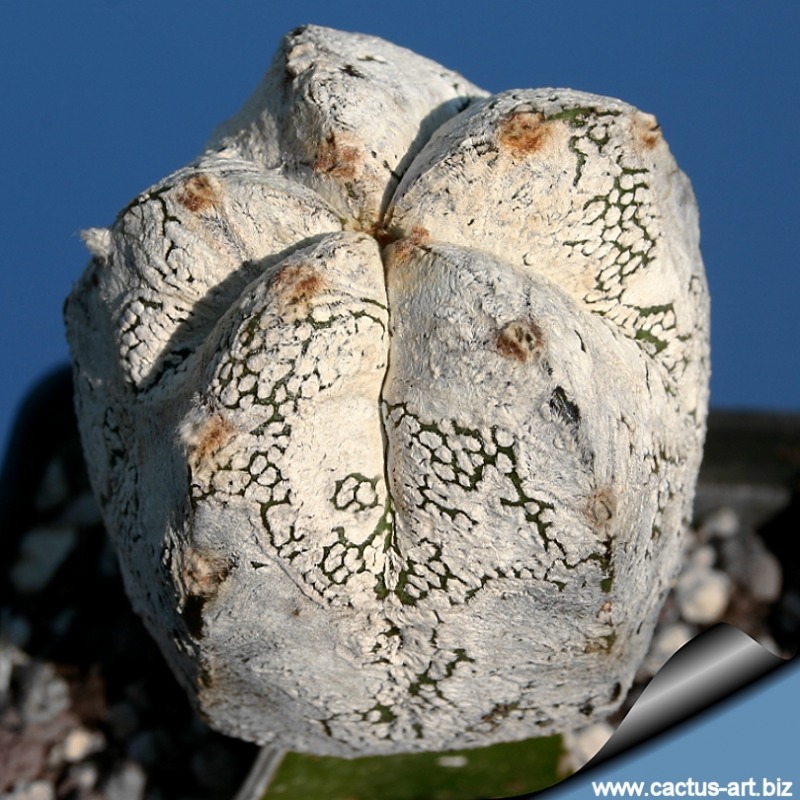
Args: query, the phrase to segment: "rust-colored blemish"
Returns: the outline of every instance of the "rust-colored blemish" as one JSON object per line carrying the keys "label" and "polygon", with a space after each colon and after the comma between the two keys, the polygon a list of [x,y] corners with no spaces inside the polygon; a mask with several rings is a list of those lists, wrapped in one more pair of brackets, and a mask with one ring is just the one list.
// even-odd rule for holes
{"label": "rust-colored blemish", "polygon": [[414,251],[421,248],[426,248],[430,241],[430,235],[428,230],[420,226],[413,226],[409,234],[401,238],[397,238],[386,248],[385,255],[393,264],[400,264],[407,260]]}
{"label": "rust-colored blemish", "polygon": [[634,122],[635,133],[643,149],[649,151],[654,149],[663,138],[660,126],[653,115],[639,112],[636,116]]}
{"label": "rust-colored blemish", "polygon": [[387,246],[396,240],[396,236],[394,236],[392,231],[382,222],[377,222],[365,229],[366,233],[374,238],[378,245],[381,249]]}
{"label": "rust-colored blemish", "polygon": [[544,337],[540,326],[532,320],[527,319],[513,321],[505,325],[499,332],[496,338],[496,346],[499,353],[508,358],[524,363],[533,358],[537,358],[541,354],[544,344]]}
{"label": "rust-colored blemish", "polygon": [[310,303],[326,286],[326,281],[314,265],[302,263],[288,265],[279,271],[273,278],[271,284],[271,289],[277,299],[279,312],[300,315],[306,313]]}
{"label": "rust-colored blemish", "polygon": [[401,229],[393,227],[390,220],[391,212],[382,219],[362,228],[363,232],[369,235],[377,242],[378,246],[382,249],[405,237]]}
{"label": "rust-colored blemish", "polygon": [[207,175],[200,173],[185,180],[178,191],[176,198],[179,203],[193,213],[198,213],[213,207],[219,201],[218,192],[212,181]]}
{"label": "rust-colored blemish", "polygon": [[358,166],[361,160],[361,152],[358,147],[348,143],[348,138],[345,134],[331,132],[319,145],[313,165],[314,172],[324,174],[340,180],[350,180],[356,177]]}
{"label": "rust-colored blemish", "polygon": [[192,548],[184,556],[183,578],[188,594],[201,595],[208,598],[216,594],[219,586],[228,576],[230,567],[228,559],[218,553]]}
{"label": "rust-colored blemish", "polygon": [[586,513],[589,520],[593,527],[604,527],[610,524],[617,511],[617,506],[616,495],[610,487],[596,490],[589,498],[586,509]]}
{"label": "rust-colored blemish", "polygon": [[220,414],[212,414],[193,431],[189,444],[189,451],[190,463],[196,467],[209,459],[224,446],[228,443],[235,433],[235,428],[227,419]]}
{"label": "rust-colored blemish", "polygon": [[546,121],[543,115],[537,112],[519,111],[510,114],[500,120],[497,131],[497,141],[499,149],[516,157],[524,157],[532,154],[541,151],[551,136],[553,131],[552,125]]}
{"label": "rust-colored blemish", "polygon": [[196,639],[202,638],[204,631],[203,611],[207,603],[215,598],[221,585],[228,577],[231,565],[227,558],[217,553],[191,548],[184,556],[181,577],[185,592],[181,613],[190,634]]}

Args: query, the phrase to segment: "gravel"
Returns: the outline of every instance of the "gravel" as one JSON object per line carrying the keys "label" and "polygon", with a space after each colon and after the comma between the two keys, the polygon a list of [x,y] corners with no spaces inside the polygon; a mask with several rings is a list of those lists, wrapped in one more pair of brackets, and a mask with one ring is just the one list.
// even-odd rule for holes
{"label": "gravel", "polygon": [[685,622],[673,622],[671,623],[663,623],[658,627],[654,636],[648,653],[638,672],[637,678],[639,682],[646,682],[659,671],[674,654],[694,637],[695,631],[693,627]]}
{"label": "gravel", "polygon": [[569,773],[578,769],[594,757],[613,734],[615,729],[609,722],[599,722],[577,731],[571,732],[564,735],[565,754],[561,766],[561,771]]}
{"label": "gravel", "polygon": [[729,603],[731,592],[731,582],[727,575],[721,571],[705,567],[692,565],[679,576],[675,592],[681,616],[687,622],[707,625],[719,621],[722,617]]}

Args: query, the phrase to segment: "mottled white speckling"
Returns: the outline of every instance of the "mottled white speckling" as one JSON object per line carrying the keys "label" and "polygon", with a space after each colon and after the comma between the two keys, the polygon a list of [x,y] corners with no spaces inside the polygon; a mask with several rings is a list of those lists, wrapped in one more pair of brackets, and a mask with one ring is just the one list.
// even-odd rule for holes
{"label": "mottled white speckling", "polygon": [[656,618],[679,562],[705,430],[708,372],[708,306],[694,199],[653,118],[617,100],[561,89],[519,90],[491,96],[435,63],[375,38],[308,26],[286,36],[264,81],[238,115],[220,128],[201,157],[132,200],[110,229],[92,229],[84,238],[94,258],[70,296],[65,314],[75,367],[77,405],[92,483],[118,550],[129,594],[178,676],[210,722],[225,733],[287,749],[344,756],[472,747],[583,727],[617,708],[648,648]]}

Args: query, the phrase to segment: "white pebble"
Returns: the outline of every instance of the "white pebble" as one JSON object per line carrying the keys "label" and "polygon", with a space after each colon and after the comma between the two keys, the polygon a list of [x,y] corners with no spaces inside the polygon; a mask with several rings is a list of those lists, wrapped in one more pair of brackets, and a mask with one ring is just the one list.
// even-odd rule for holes
{"label": "white pebble", "polygon": [[638,676],[644,679],[654,676],[674,654],[694,636],[694,631],[688,624],[677,622],[658,628],[654,636],[649,652],[639,670]]}
{"label": "white pebble", "polygon": [[16,784],[14,788],[11,792],[0,795],[1,800],[54,800],[55,796],[55,790],[53,786],[49,781],[41,780],[34,781]]}
{"label": "white pebble", "polygon": [[68,762],[72,763],[83,760],[86,757],[103,749],[105,742],[103,735],[98,731],[90,731],[83,727],[79,727],[71,731],[66,737],[63,743],[63,758]]}
{"label": "white pebble", "polygon": [[104,788],[106,800],[142,800],[144,795],[146,776],[142,768],[134,762],[129,761],[124,764],[113,773],[106,783]]}
{"label": "white pebble", "polygon": [[93,788],[97,782],[98,776],[98,769],[96,765],[91,762],[86,762],[81,764],[73,764],[70,768],[68,773],[69,781],[84,790],[89,790]]}
{"label": "white pebble", "polygon": [[746,577],[748,587],[754,599],[760,602],[773,603],[778,599],[781,593],[783,580],[781,564],[773,553],[765,549],[759,549],[752,557]]}
{"label": "white pebble", "polygon": [[738,533],[740,526],[738,516],[732,508],[728,507],[722,507],[710,513],[704,520],[700,528],[700,532],[703,537],[724,539],[733,537]]}
{"label": "white pebble", "polygon": [[10,570],[10,578],[17,591],[27,594],[35,593],[43,589],[49,582],[71,551],[76,541],[76,531],[71,528],[42,528],[29,529],[22,540],[17,560]]}
{"label": "white pebble", "polygon": [[571,732],[564,735],[564,743],[567,750],[570,766],[573,770],[577,770],[593,758],[602,748],[614,732],[614,728],[608,722],[598,722],[580,730]]}
{"label": "white pebble", "polygon": [[693,566],[708,568],[713,567],[717,557],[714,548],[710,545],[702,545],[692,552],[690,557],[690,561]]}
{"label": "white pebble", "polygon": [[718,621],[725,612],[730,598],[731,582],[727,575],[716,570],[693,566],[681,574],[677,581],[676,596],[681,615],[685,621],[700,624],[708,624]]}
{"label": "white pebble", "polygon": [[782,588],[782,566],[775,556],[766,546],[760,537],[752,533],[746,536],[740,536],[724,542],[721,548],[721,558],[727,572],[736,583],[743,586],[757,602],[770,603],[774,602],[779,598]]}
{"label": "white pebble", "polygon": [[71,700],[68,686],[65,680],[57,675],[53,666],[48,663],[36,662],[28,665],[22,670],[21,681],[22,691],[20,705],[21,714],[24,722],[28,724],[46,723],[53,719],[71,706]]}

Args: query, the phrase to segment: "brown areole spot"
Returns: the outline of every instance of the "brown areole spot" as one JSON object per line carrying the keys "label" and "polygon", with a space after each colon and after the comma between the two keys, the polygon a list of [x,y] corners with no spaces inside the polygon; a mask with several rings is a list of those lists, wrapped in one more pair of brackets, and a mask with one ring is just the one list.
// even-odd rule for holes
{"label": "brown areole spot", "polygon": [[593,527],[604,527],[608,526],[616,513],[616,495],[610,487],[596,490],[589,498],[586,509],[586,514]]}
{"label": "brown areole spot", "polygon": [[279,313],[297,318],[307,314],[311,302],[326,286],[325,280],[313,264],[289,264],[278,271],[272,279],[270,287],[277,300],[277,306]]}
{"label": "brown areole spot", "polygon": [[430,241],[430,235],[427,229],[419,226],[414,226],[408,235],[398,238],[386,247],[385,252],[385,256],[392,264],[399,264],[407,260],[414,250],[427,247]]}
{"label": "brown areole spot", "polygon": [[217,553],[190,548],[185,554],[181,575],[185,593],[181,614],[193,639],[200,639],[203,635],[203,612],[205,605],[216,597],[220,586],[228,577],[231,566],[227,558]]}
{"label": "brown areole spot", "polygon": [[545,121],[544,116],[540,113],[520,111],[512,113],[500,120],[497,131],[497,143],[501,151],[509,153],[516,157],[523,157],[540,151],[549,139],[553,129],[551,124]]}
{"label": "brown areole spot", "polygon": [[215,206],[219,199],[218,189],[207,175],[200,173],[185,180],[178,191],[176,198],[179,203],[193,213],[199,213]]}
{"label": "brown areole spot", "polygon": [[363,231],[374,239],[381,250],[401,238],[402,234],[391,228],[391,227],[386,221],[378,221],[364,228]]}
{"label": "brown areole spot", "polygon": [[640,112],[636,114],[634,122],[634,130],[639,142],[643,149],[649,151],[654,149],[662,139],[662,134],[660,126],[656,119],[653,115]]}
{"label": "brown areole spot", "polygon": [[196,470],[201,465],[209,461],[211,457],[230,441],[235,433],[235,428],[223,415],[216,413],[209,416],[202,423],[192,430],[187,442],[190,465]]}
{"label": "brown areole spot", "polygon": [[286,303],[294,303],[308,299],[320,290],[324,282],[320,274],[310,265],[292,265],[280,271],[272,282],[272,289],[280,292]]}
{"label": "brown areole spot", "polygon": [[356,177],[358,164],[361,160],[361,150],[352,144],[348,144],[346,135],[331,132],[323,142],[318,146],[313,166],[314,172],[324,174],[342,180],[350,180]]}
{"label": "brown areole spot", "polygon": [[530,319],[512,321],[504,326],[499,332],[496,339],[496,346],[499,353],[504,356],[523,363],[532,358],[538,358],[542,351],[544,344],[544,336],[538,324]]}

